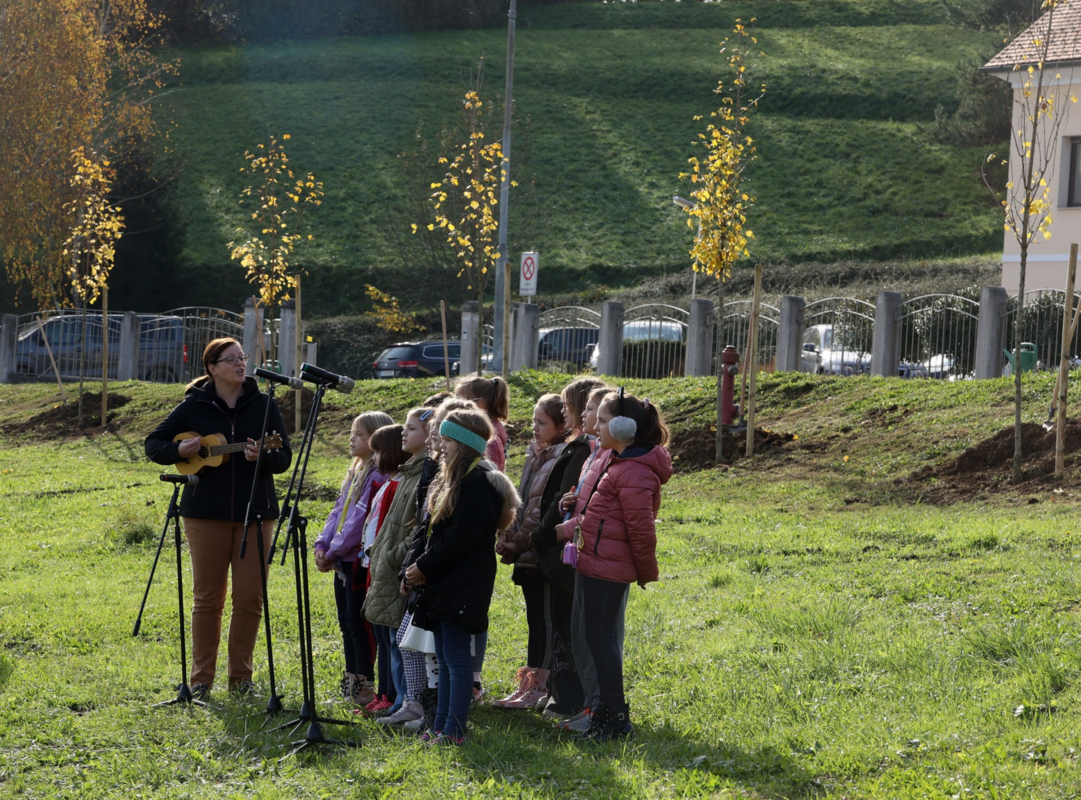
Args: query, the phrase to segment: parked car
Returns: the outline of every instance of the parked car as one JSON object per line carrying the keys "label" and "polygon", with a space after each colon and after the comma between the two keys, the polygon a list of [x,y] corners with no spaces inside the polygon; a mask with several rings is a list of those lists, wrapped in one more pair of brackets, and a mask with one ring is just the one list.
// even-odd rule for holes
{"label": "parked car", "polygon": [[[623,343],[653,341],[683,344],[685,336],[685,327],[676,322],[662,320],[642,319],[625,323],[623,327]],[[591,370],[596,371],[599,361],[600,349],[598,341],[589,354],[589,364]]]}
{"label": "parked car", "polygon": [[[411,378],[446,375],[443,340],[437,341],[405,342],[392,345],[379,354],[372,366],[374,377],[378,379]],[[457,375],[460,369],[461,351],[461,343],[458,339],[447,342],[447,353],[450,363],[450,375]],[[484,360],[490,362],[492,350],[490,346],[484,345]]]}
{"label": "parked car", "polygon": [[939,379],[946,379],[952,377],[955,363],[953,358],[946,354],[937,354],[931,356],[921,364],[926,368],[929,377]]}
{"label": "parked car", "polygon": [[599,340],[599,327],[559,327],[541,329],[538,333],[538,348],[537,352],[538,362],[543,361],[569,362],[580,368],[588,363],[592,348]]}
{"label": "parked car", "polygon": [[925,365],[907,361],[903,361],[899,364],[898,371],[898,377],[905,378],[929,378],[929,372]]}
{"label": "parked car", "polygon": [[833,326],[828,324],[819,324],[808,327],[804,332],[803,347],[801,362],[801,371],[819,374],[849,375],[870,373],[871,353],[845,346],[837,350],[833,341]]}
{"label": "parked car", "polygon": [[[89,313],[86,319],[86,338],[84,347],[82,314],[67,314],[54,317],[23,332],[17,339],[14,372],[27,378],[54,379],[58,373],[61,378],[78,378],[82,353],[84,377],[101,377],[103,353],[103,327],[101,313]],[[174,382],[182,379],[187,361],[184,324],[180,317],[156,315],[139,315],[139,342],[135,375],[138,379],[161,382]],[[123,315],[110,313],[108,322],[109,332],[109,377],[114,380],[118,375],[121,334]]]}

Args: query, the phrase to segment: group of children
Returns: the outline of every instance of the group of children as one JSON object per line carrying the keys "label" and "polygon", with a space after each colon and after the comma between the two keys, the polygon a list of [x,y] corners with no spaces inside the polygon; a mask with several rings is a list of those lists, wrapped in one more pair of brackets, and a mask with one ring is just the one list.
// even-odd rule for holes
{"label": "group of children", "polygon": [[488,637],[488,615],[499,561],[512,565],[512,580],[523,592],[528,630],[526,665],[518,670],[516,691],[492,705],[507,709],[534,709],[587,739],[602,741],[632,733],[624,690],[622,663],[625,607],[631,583],[646,584],[658,578],[654,524],[663,486],[671,476],[667,429],[655,405],[591,378],[576,379],[559,394],[539,397],[533,413],[533,433],[517,491],[505,474],[509,389],[501,377],[462,379],[454,394],[434,394],[397,426],[385,412],[367,412],[354,419],[350,441],[351,463],[334,508],[314,546],[317,569],[335,573],[334,587],[345,658],[341,695],[382,724],[415,731],[432,744],[462,744],[470,707],[484,696],[481,674]]}

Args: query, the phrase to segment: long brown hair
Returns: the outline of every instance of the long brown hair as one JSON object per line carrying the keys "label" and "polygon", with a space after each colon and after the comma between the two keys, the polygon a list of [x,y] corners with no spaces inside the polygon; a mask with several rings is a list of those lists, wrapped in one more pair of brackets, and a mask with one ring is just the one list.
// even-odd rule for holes
{"label": "long brown hair", "polygon": [[[434,480],[428,496],[428,506],[433,525],[453,515],[459,498],[460,484],[475,460],[483,455],[464,443],[456,441],[457,449],[455,453],[445,457],[442,462],[440,472]],[[479,410],[455,410],[446,415],[446,420],[453,422],[478,435],[486,442],[493,436],[492,426],[486,414]]]}
{"label": "long brown hair", "polygon": [[225,350],[234,345],[242,349],[241,343],[231,336],[210,340],[204,349],[202,359],[205,374],[195,379],[187,385],[186,390],[213,381],[208,368],[218,361]]}
{"label": "long brown hair", "polygon": [[396,423],[378,428],[370,437],[369,444],[374,454],[374,460],[378,470],[383,474],[389,477],[397,473],[400,467],[410,459],[411,455],[405,452],[402,447],[402,433],[404,426]]}

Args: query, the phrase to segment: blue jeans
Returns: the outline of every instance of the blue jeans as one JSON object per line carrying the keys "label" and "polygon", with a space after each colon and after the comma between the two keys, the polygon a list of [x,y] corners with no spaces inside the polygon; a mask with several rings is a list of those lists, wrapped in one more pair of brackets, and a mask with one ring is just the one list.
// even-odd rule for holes
{"label": "blue jeans", "polygon": [[484,632],[472,635],[474,655],[472,657],[473,673],[481,673],[483,667],[488,639],[488,632],[486,629]]}
{"label": "blue jeans", "polygon": [[[396,630],[388,626],[373,625],[375,636],[378,643],[381,666],[388,670],[386,691],[383,692],[395,703],[391,710],[396,712],[404,700],[405,687],[404,663],[396,639]],[[380,679],[384,677],[380,669]]]}
{"label": "blue jeans", "polygon": [[465,627],[454,622],[440,621],[433,631],[440,677],[438,687],[438,701],[434,729],[455,737],[465,736],[467,718],[472,699],[473,677],[473,665],[470,650],[470,633]]}

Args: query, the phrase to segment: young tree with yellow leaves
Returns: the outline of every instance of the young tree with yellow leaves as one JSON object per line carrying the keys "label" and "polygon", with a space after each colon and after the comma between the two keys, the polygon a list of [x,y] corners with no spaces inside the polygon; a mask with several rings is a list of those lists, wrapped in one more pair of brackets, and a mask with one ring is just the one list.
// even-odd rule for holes
{"label": "young tree with yellow leaves", "polygon": [[[1014,336],[1014,424],[1015,430],[1012,481],[1016,484],[1022,480],[1022,433],[1021,422],[1022,392],[1020,360],[1026,276],[1030,245],[1039,236],[1050,240],[1053,202],[1050,196],[1049,177],[1057,162],[1062,139],[1061,132],[1071,106],[1078,100],[1059,85],[1060,74],[1049,60],[1061,37],[1076,35],[1071,26],[1060,28],[1055,26],[1056,11],[1066,4],[1067,0],[1044,0],[1041,6],[1044,12],[1039,19],[984,68],[993,71],[995,63],[1011,59],[1012,66],[1006,79],[1014,86],[1013,124],[1010,139],[1010,179],[1006,185],[1006,197],[1002,199],[985,171],[983,179],[1004,209],[1004,229],[1015,236],[1020,252],[1018,299]],[[986,163],[996,161],[996,155],[990,154]]]}
{"label": "young tree with yellow leaves", "polygon": [[[68,260],[68,281],[82,311],[82,341],[87,342],[87,307],[96,301],[101,293],[107,290],[108,278],[114,262],[116,241],[121,237],[123,218],[118,209],[109,203],[111,163],[79,147],[72,156],[74,171],[70,184],[76,196],[64,208],[75,221],[64,244],[63,254]],[[101,425],[106,423],[107,405],[105,401],[109,359],[108,355],[109,321],[106,307],[102,316],[102,370],[103,398],[101,410]],[[77,423],[81,428],[83,420],[83,383],[87,347],[80,348],[78,418]]]}
{"label": "young tree with yellow leaves", "polygon": [[158,41],[159,20],[147,11],[145,0],[4,0],[0,13],[0,165],[0,254],[12,283],[27,283],[37,309],[74,304],[69,276],[70,258],[64,251],[76,221],[73,209],[82,208],[85,186],[73,179],[73,153],[83,153],[74,164],[92,161],[99,170],[123,157],[133,142],[144,141],[156,133],[151,102],[164,77],[175,70],[176,64],[153,50]]}
{"label": "young tree with yellow leaves", "polygon": [[[315,238],[310,234],[301,234],[301,227],[306,205],[320,206],[324,195],[323,184],[309,172],[297,177],[290,164],[288,155],[275,136],[270,136],[268,145],[258,144],[255,153],[246,151],[244,155],[246,163],[239,171],[248,176],[251,184],[241,191],[239,203],[250,215],[249,221],[235,229],[240,238],[227,244],[232,259],[238,261],[245,270],[248,281],[258,286],[260,300],[269,310],[290,298],[290,291],[295,285],[295,277],[289,273],[291,256],[296,244]],[[282,140],[287,141],[292,137],[284,133]],[[276,344],[272,341],[272,350],[276,351]],[[274,352],[266,356],[273,359]]]}
{"label": "young tree with yellow leaves", "polygon": [[[765,84],[752,88],[751,81],[756,65],[748,59],[764,56],[762,52],[750,53],[746,47],[757,45],[751,18],[751,30],[738,18],[734,29],[735,43],[728,38],[721,43],[720,52],[728,57],[726,77],[719,81],[713,92],[720,97],[720,107],[710,114],[711,121],[693,144],[706,150],[704,157],[693,156],[688,160],[692,171],[680,174],[680,178],[690,180],[695,187],[691,193],[694,203],[686,207],[688,226],[697,227],[698,233],[690,254],[694,260],[693,269],[718,278],[718,295],[716,336],[718,364],[723,341],[724,282],[738,258],[749,256],[749,244],[754,232],[746,228],[747,210],[754,200],[741,186],[745,169],[757,156],[753,138],[745,132],[751,116],[765,92]],[[721,381],[718,375],[717,390],[716,461],[722,459],[722,433],[720,421],[720,401]]]}
{"label": "young tree with yellow leaves", "polygon": [[[470,89],[465,96],[463,104],[469,131],[468,139],[456,147],[453,158],[441,157],[438,162],[448,168],[442,180],[431,184],[435,222],[429,225],[429,230],[440,229],[455,253],[459,268],[457,276],[464,279],[467,290],[475,291],[483,319],[484,294],[497,256],[498,216],[496,212],[503,173],[501,145],[497,142],[487,142],[480,117],[483,104],[476,89]],[[478,370],[482,362],[483,346],[482,337],[478,334],[476,343]]]}

